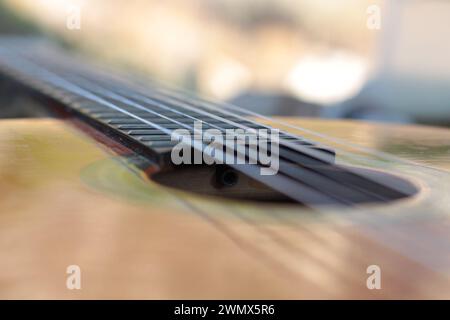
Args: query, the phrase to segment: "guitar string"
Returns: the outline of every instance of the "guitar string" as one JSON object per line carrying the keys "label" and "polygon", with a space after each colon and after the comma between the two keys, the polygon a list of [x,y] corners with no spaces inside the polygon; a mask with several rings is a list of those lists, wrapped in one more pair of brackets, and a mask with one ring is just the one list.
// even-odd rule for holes
{"label": "guitar string", "polygon": [[[108,96],[113,99],[120,99],[121,102],[129,104],[133,104],[134,102],[112,93],[108,90],[93,83],[88,80],[84,79],[83,82],[89,82],[85,85],[96,92],[97,94],[104,95]],[[344,193],[344,197],[350,192],[355,192],[355,188],[350,189],[341,184],[336,184],[339,182],[331,181],[326,181],[322,181],[321,185],[324,186],[326,183],[326,188],[333,190],[336,193]],[[296,167],[294,168],[298,175],[302,175],[305,180],[308,176],[312,176],[310,172],[301,168]],[[321,178],[323,180],[323,175],[315,175],[307,180],[315,179],[319,183]],[[190,117],[197,120],[201,120],[194,117]],[[374,197],[373,193],[368,194]],[[219,127],[215,126],[220,129],[225,129],[220,127]],[[168,108],[169,110],[173,110],[172,108]],[[93,89],[98,88],[102,90]],[[163,107],[167,108],[166,106]],[[364,193],[367,194],[368,192]]]}
{"label": "guitar string", "polygon": [[59,81],[59,83],[60,83],[60,82]]}
{"label": "guitar string", "polygon": [[[245,252],[256,259],[261,261],[262,260],[272,268],[281,274],[286,274],[289,278],[294,275],[298,276],[299,274],[293,270],[288,268],[279,260],[274,259],[273,257],[255,244],[248,240],[248,236],[245,237],[236,232],[236,229],[230,228],[224,223],[217,218],[212,216],[205,210],[201,208],[188,198],[181,196],[175,195],[175,197],[189,209],[196,214],[205,220],[222,233],[236,245]],[[312,280],[302,277],[306,281],[310,282]]]}
{"label": "guitar string", "polygon": [[[110,80],[115,79],[121,83],[125,82],[124,80],[133,85],[136,86],[136,82],[129,80],[127,76],[122,77],[118,77],[112,72],[109,73],[101,70],[105,68],[99,67],[96,74],[92,73],[92,68],[85,67],[86,63],[80,63],[77,67],[77,69],[83,69],[87,73],[92,75],[95,77],[99,77],[98,73],[102,73],[104,76]],[[327,158],[324,158],[322,153],[315,150],[298,150],[299,146],[291,143],[281,138],[280,141],[284,143],[289,147],[320,159],[325,162],[327,161]],[[41,57],[43,58],[52,56],[51,62],[53,63],[58,60],[62,60],[64,65],[73,64],[73,61],[68,60],[64,55],[60,54],[56,55],[46,47],[39,48],[45,51],[46,54]],[[269,129],[273,129],[272,128],[262,123],[254,122],[250,119],[241,116],[241,119],[247,122],[252,122],[260,126],[264,126]],[[234,124],[227,119],[222,117],[208,113],[208,114],[215,118],[231,124]],[[296,136],[300,140],[305,140],[305,139],[294,134],[281,131],[279,131],[291,136]],[[183,102],[183,107],[190,107]],[[145,95],[141,90],[138,94]],[[144,88],[147,90],[152,90],[152,88]],[[198,107],[193,109],[198,112]],[[74,69],[70,71],[76,72],[78,71]],[[218,111],[222,113],[222,110],[219,109]],[[232,116],[236,116],[235,114],[231,114]],[[170,101],[175,102],[174,99]],[[244,127],[240,126],[242,128],[248,128]]]}
{"label": "guitar string", "polygon": [[[345,281],[346,284],[353,281],[353,284],[357,285],[356,279],[352,276],[348,276],[339,271],[333,270],[332,266],[327,264],[319,258],[309,251],[303,247],[299,247],[294,244],[287,241],[283,236],[285,232],[278,232],[269,229],[263,225],[257,222],[253,219],[249,218],[244,214],[240,212],[238,206],[231,204],[229,211],[236,216],[245,223],[251,226],[257,230],[262,234],[264,234],[281,247],[283,247],[286,251],[305,257],[318,266],[328,271],[334,271],[334,273],[339,275],[341,279],[349,279]],[[282,221],[282,217],[279,217],[275,220],[278,222]],[[287,224],[283,223],[281,224],[285,226]]]}
{"label": "guitar string", "polygon": [[[92,90],[97,94],[108,97],[134,107],[142,107],[146,109],[145,107],[130,100],[124,97],[111,92],[95,84],[90,82],[86,83],[87,80],[83,80],[83,85],[75,81],[78,85],[83,87],[84,85]],[[319,183],[323,186],[326,182],[328,189],[333,188],[333,186],[328,180],[320,182],[321,177],[316,175],[313,177],[315,180],[315,184]],[[295,168],[299,175],[304,175],[306,179],[308,175],[308,171],[300,168]],[[350,190],[346,190],[341,186],[337,185],[334,187],[341,189],[338,191],[345,192],[350,192]],[[344,201],[345,194],[338,200]],[[283,164],[286,162],[281,162],[280,166],[283,168]],[[292,178],[299,178],[291,175]],[[172,108],[166,108],[169,110],[173,110]],[[289,172],[284,172],[285,174],[289,174]],[[220,130],[224,128],[219,127]],[[351,204],[348,201],[347,204]],[[188,127],[191,129],[193,127]]]}
{"label": "guitar string", "polygon": [[[240,126],[244,128],[244,127],[237,123],[230,121],[228,121],[229,123],[234,124]],[[224,119],[225,118],[220,118],[216,117],[219,119],[223,121]],[[148,111],[147,107],[146,109],[145,107],[146,111]],[[170,119],[169,120],[173,121],[174,120]],[[348,170],[346,167],[346,171],[348,171]],[[167,119],[169,118],[165,117]],[[195,111],[197,111],[196,109]],[[226,118],[225,120],[227,120]],[[352,187],[354,187],[353,185]]]}
{"label": "guitar string", "polygon": [[[201,209],[188,198],[183,195],[176,194],[173,194],[178,200],[189,208],[193,212],[197,214],[204,219],[219,231],[221,232],[239,247],[252,256],[256,255],[256,258],[266,260],[270,259],[270,265],[274,264],[274,269],[280,271],[286,272],[288,275],[297,272],[286,267],[256,246],[248,242],[246,237],[234,232],[217,218],[212,216],[205,210]],[[285,240],[282,236],[284,233],[264,229],[263,231],[253,220],[247,219],[232,205],[228,212],[235,216],[246,224],[254,228],[260,233],[266,235],[281,247],[287,251],[297,253],[299,248],[288,243]],[[307,250],[299,250],[303,251],[303,255],[329,271],[331,269],[324,262],[314,256]],[[349,278],[341,274],[342,278],[347,278],[354,283],[355,279],[351,277]],[[278,216],[274,221],[282,221],[282,217]],[[265,215],[269,215],[264,209],[263,211]],[[304,227],[296,223],[294,224],[297,226]],[[283,223],[284,226],[289,224]],[[271,218],[274,218],[271,213]]]}
{"label": "guitar string", "polygon": [[[49,80],[52,85],[72,92],[118,111],[149,125],[155,127],[169,135],[170,135],[172,131],[157,124],[142,118],[132,113],[122,109],[86,90],[80,88],[66,81],[62,78],[55,75],[48,71],[33,65],[26,61],[19,61],[21,66],[28,65],[28,69],[29,67],[39,70],[39,75],[46,74],[45,80]],[[274,187],[279,191],[303,203],[309,203],[308,200],[313,199],[320,203],[336,203],[336,201],[320,192],[313,189],[305,185],[299,185],[297,181],[295,186],[291,184],[296,180],[292,180],[287,177],[277,175],[276,184],[268,184],[273,187]],[[259,180],[263,179],[263,183],[267,180],[274,180],[275,176],[260,176],[255,170],[251,171],[248,169],[253,169],[252,166],[246,166],[245,171],[242,167],[231,165],[234,168]],[[202,149],[198,145],[194,145],[195,148]],[[292,191],[289,185],[295,189]],[[10,57],[10,59],[15,59],[14,57]],[[168,120],[173,121],[172,119],[168,118]],[[287,186],[288,190],[284,190]]]}
{"label": "guitar string", "polygon": [[[173,194],[180,202],[193,212],[205,220],[222,233],[246,253],[267,264],[276,271],[280,273],[283,273],[292,278],[293,275],[301,277],[303,281],[307,281],[316,287],[320,286],[322,290],[329,291],[329,286],[327,286],[310,279],[310,277],[305,277],[304,273],[299,272],[299,270],[286,267],[285,263],[282,263],[283,259],[274,259],[273,256],[264,251],[262,248],[257,246],[252,242],[248,240],[248,234],[242,235],[233,228],[229,228],[226,224],[222,222],[216,217],[214,217],[194,203],[191,199],[183,195]],[[246,221],[236,210],[229,210],[228,212],[234,215],[246,224],[256,229],[259,233],[268,235],[274,242],[288,251],[292,251],[292,245],[280,244],[280,241],[275,241],[272,235],[255,227],[254,223],[250,221]],[[329,270],[324,262],[318,260],[305,250],[303,250],[307,257],[311,258],[318,264],[323,266]],[[270,232],[276,237],[281,238],[282,234],[275,232]],[[355,279],[350,276],[349,280],[355,283]],[[301,259],[297,252],[296,258]]]}
{"label": "guitar string", "polygon": [[[280,140],[282,145],[283,144],[288,144],[289,147],[295,147],[293,148],[299,151],[306,153],[306,152],[302,146],[293,145],[289,142],[285,143],[285,141],[281,138]],[[379,184],[383,184],[380,180],[376,179],[373,178],[375,177],[368,177],[364,175],[359,172],[353,172],[353,174],[359,175],[363,175],[364,177],[365,178],[371,180],[376,180],[374,182]],[[185,108],[189,108],[190,110],[197,111],[198,113],[198,109],[187,105],[184,103],[183,105],[179,105]],[[254,124],[261,125],[265,125],[258,122],[251,121],[250,119],[244,118],[247,122],[253,122]],[[210,116],[213,117],[217,119],[225,119],[226,123],[230,123],[230,121],[227,121],[228,119],[221,117],[219,118],[215,115]],[[145,98],[149,98],[152,99],[153,97],[145,97],[142,91],[140,91],[140,95]],[[322,154],[318,153],[320,155],[314,154],[314,156],[318,156],[320,158]],[[391,188],[394,186],[388,186],[384,184],[382,185],[385,187],[391,187]],[[239,124],[234,122],[233,123],[234,125],[239,126]],[[401,192],[402,194],[402,190],[395,190]],[[344,169],[348,171],[348,167]],[[235,113],[230,115],[235,116]],[[209,113],[205,115],[210,115]],[[266,128],[271,128],[266,126]],[[303,150],[299,150],[300,148]],[[314,149],[313,152],[315,151]]]}
{"label": "guitar string", "polygon": [[[266,228],[264,221],[262,224],[248,217],[245,212],[241,212],[241,208],[233,204],[226,206],[230,213],[262,234],[267,234],[271,239],[275,236],[274,242],[287,251],[293,252],[300,251],[299,253],[326,269],[330,270],[325,260],[317,257],[312,253],[289,243],[284,238],[286,232],[279,232]],[[215,228],[227,237],[241,249],[246,252],[251,256],[256,255],[261,255],[265,260],[269,258],[265,252],[258,252],[262,250],[250,245],[244,236],[234,233],[218,218],[216,218],[205,212],[199,212],[199,208],[190,199],[183,195],[173,194],[173,196],[189,209],[196,214],[203,218]],[[275,217],[269,209],[262,209],[262,213],[267,217],[277,223],[278,226],[281,221],[283,227],[287,227],[297,233],[302,237],[306,237],[306,241],[312,241],[320,245],[319,250],[323,250],[323,252],[327,252],[326,256],[329,260],[329,256],[336,257],[334,250],[328,250],[323,248],[326,242],[310,229],[305,227],[304,223],[299,223],[295,220],[287,219],[287,215],[276,215]],[[129,166],[128,160],[123,159],[122,157],[115,157],[114,160],[123,165]],[[355,281],[354,277],[341,273],[340,276],[342,279],[347,278],[346,283],[350,281],[354,283]],[[129,168],[136,177],[143,179],[141,174],[132,167]],[[352,259],[354,263],[364,262],[356,257]],[[336,227],[337,225],[332,222],[331,226]],[[277,264],[274,269],[280,269]],[[299,229],[304,230],[301,233]],[[274,261],[270,261],[272,265]],[[342,234],[336,233],[340,236]]]}
{"label": "guitar string", "polygon": [[[91,89],[95,88],[99,88],[102,90],[95,89],[96,93],[108,96],[114,99],[120,99],[124,103],[130,104],[131,102],[127,98],[123,97],[119,97],[109,89],[99,86],[91,81],[85,77],[82,79],[78,77],[79,80],[82,80],[82,82],[76,80],[77,85],[85,86]],[[368,192],[365,190],[358,189],[351,186],[353,188],[350,190],[345,188],[345,183],[342,183],[342,181],[338,181],[341,185],[335,185],[328,183],[327,187],[332,189],[334,193],[342,191],[344,193],[344,197],[348,195],[350,191],[355,193],[355,189],[367,195],[367,194],[373,197],[373,198],[377,198],[376,194]],[[151,103],[153,105],[156,103],[161,108],[182,114],[192,119],[202,120],[191,116],[184,113],[181,113],[177,110],[158,103],[153,101],[154,100],[145,99],[147,103]],[[69,76],[73,82],[73,75]],[[377,197],[381,200],[385,200],[385,198]],[[319,179],[322,177],[312,177],[313,178]],[[70,70],[65,69],[67,74]],[[213,126],[218,127],[212,124],[209,125]],[[303,174],[306,175],[310,172],[305,173]],[[113,91],[119,91],[118,89]],[[205,123],[209,123],[206,120]]]}
{"label": "guitar string", "polygon": [[[391,185],[388,186],[378,179],[374,179],[374,177],[370,177],[362,173],[352,170],[348,168],[344,168],[341,166],[333,163],[332,165],[334,169],[341,169],[337,171],[344,173],[350,173],[358,177],[362,177],[377,184],[390,188],[399,193],[403,194],[403,190],[396,188]],[[139,94],[136,98],[141,101],[149,103],[159,103],[157,102],[153,102],[153,96],[149,97]],[[353,185],[352,187],[360,191],[366,192],[371,194],[375,198],[379,196],[379,195],[373,192],[370,192],[366,189]],[[308,146],[301,146],[295,145],[295,150],[301,153],[305,150],[310,150]],[[316,154],[316,150],[312,149],[314,153],[313,157],[319,154],[318,159],[328,161],[322,155],[322,153],[318,152]],[[292,146],[292,143],[288,142],[286,144],[284,139],[280,137],[280,144],[284,146],[285,145]],[[186,104],[177,104],[183,107],[194,111],[198,109],[191,107]],[[345,179],[344,181],[340,180],[340,181],[344,186],[346,183]],[[114,89],[123,92],[125,92],[119,88]],[[257,122],[249,121],[255,123],[253,124],[262,125]],[[239,123],[235,122],[231,120],[234,124],[238,125]],[[271,127],[265,126],[266,128],[271,129]],[[209,115],[211,113],[205,113],[205,115]],[[133,93],[132,97],[136,97]],[[169,102],[174,102],[170,100],[169,98]],[[167,99],[163,101],[165,103]]]}
{"label": "guitar string", "polygon": [[[340,189],[338,185],[337,188],[333,188],[332,184],[331,186],[329,186],[324,183],[321,184],[323,185],[327,185],[325,186],[330,187],[335,190],[340,190],[343,188],[341,187]],[[347,192],[347,194],[349,194],[348,190],[342,190],[343,192]],[[346,195],[343,195],[345,196],[341,199],[345,199]],[[129,103],[128,101],[124,101],[124,102],[128,102]],[[310,181],[312,181],[311,178]],[[334,193],[336,193],[335,191]]]}
{"label": "guitar string", "polygon": [[[411,164],[417,165],[417,164],[411,161]],[[430,167],[427,168],[435,169],[436,168]],[[395,159],[397,158],[391,157]],[[428,166],[423,166],[426,167]],[[269,117],[268,119],[270,119]],[[441,171],[440,170],[440,172],[441,172]]]}
{"label": "guitar string", "polygon": [[[380,183],[380,181],[376,179],[373,179],[373,177],[369,177],[365,176],[359,172],[358,173],[352,172],[354,174],[358,176],[364,176],[364,178],[371,180],[376,180],[372,182],[379,184],[382,184],[383,187],[391,188],[392,189],[397,189],[392,187],[392,185],[387,186],[387,185]],[[204,114],[213,117],[214,117],[223,121],[224,120],[229,123],[232,124],[239,126],[243,128],[244,128],[243,126],[238,123],[231,121],[227,121],[228,119],[222,117],[218,117],[209,113],[206,113]],[[194,111],[199,111],[198,109],[190,107],[190,106],[183,105],[182,107],[189,108]],[[397,191],[403,195],[404,195],[403,191],[399,190],[395,190],[393,191]],[[342,169],[346,172],[350,171],[351,172],[352,171],[347,168],[344,168],[346,169]],[[260,123],[256,123],[255,121],[255,124],[261,125]],[[372,196],[374,196],[374,193],[372,193]],[[244,127],[246,128],[248,128],[248,127]],[[145,98],[147,97],[142,97]],[[153,100],[152,101],[154,104]]]}
{"label": "guitar string", "polygon": [[[251,116],[258,117],[265,120],[281,124],[294,129],[300,130],[307,133],[332,142],[359,150],[366,153],[372,154],[382,159],[404,163],[412,165],[416,165],[437,170],[439,169],[416,163],[412,161],[402,159],[386,153],[366,148],[342,139],[335,138],[318,132],[284,122],[280,119],[270,118],[248,110],[244,110],[225,102],[218,102],[205,99],[197,96],[193,96],[191,92],[176,87],[170,84],[150,78],[146,75],[142,74],[137,75],[131,79],[129,74],[120,72],[120,77],[116,74],[120,71],[113,69],[108,65],[96,63],[90,63],[96,68],[86,68],[87,64],[80,55],[74,54],[71,56],[75,61],[79,61],[79,67],[90,73],[94,69],[110,78],[114,78],[122,83],[126,81],[130,84],[135,85],[145,83],[153,83],[158,90],[163,91],[173,96],[174,95],[180,97],[181,93],[181,99],[188,99],[193,102],[207,104],[209,108],[214,108],[220,112],[224,111],[217,106],[222,106],[228,109],[233,109],[237,112],[244,113]],[[63,54],[54,55],[54,51],[59,51],[59,49],[50,43],[45,43],[38,48],[48,53],[53,54],[56,59],[66,58]],[[353,158],[354,154],[345,150],[333,146],[334,150],[339,150],[340,154],[346,154]],[[163,88],[158,88],[163,82],[163,87],[169,88],[173,91],[169,91]],[[292,133],[287,133],[300,139],[304,139]],[[153,90],[148,85],[144,85],[147,90]],[[256,124],[265,126],[261,123],[252,121]],[[251,119],[240,116],[246,120],[251,121]],[[138,81],[138,78],[145,79],[145,81]],[[49,50],[50,47],[54,47],[52,51]],[[237,114],[231,114],[235,116]]]}
{"label": "guitar string", "polygon": [[[74,53],[70,54],[72,59],[79,62],[78,67],[85,69],[85,65],[91,65],[97,71],[121,81],[126,81],[131,84],[143,84],[147,87],[149,82],[154,85],[158,90],[165,91],[169,94],[181,96],[182,99],[189,99],[195,102],[200,103],[207,104],[209,108],[217,109],[219,106],[252,116],[280,124],[284,126],[304,132],[346,147],[349,147],[385,160],[417,166],[437,171],[443,173],[441,169],[421,163],[418,163],[408,159],[404,159],[388,153],[368,148],[351,142],[345,139],[341,139],[296,125],[278,119],[265,116],[252,111],[240,108],[232,104],[220,101],[216,101],[208,97],[200,97],[185,89],[177,87],[170,83],[165,82],[159,79],[149,78],[148,75],[141,73],[137,74],[133,73],[133,78],[130,78],[130,71],[124,72],[121,70],[114,69],[110,66],[99,61],[91,62],[87,63],[80,54]],[[31,52],[41,50],[49,53],[60,52],[56,58],[60,58],[65,56],[61,49],[48,40],[34,37],[13,37],[3,38],[2,42],[8,45],[16,44],[33,47]],[[334,147],[335,149],[340,151],[340,153],[351,154],[350,152]],[[289,133],[291,136],[296,134]],[[90,71],[90,69],[85,70]],[[262,125],[261,123],[256,123]]]}
{"label": "guitar string", "polygon": [[[231,238],[231,240],[237,244],[238,246],[242,246],[241,242],[240,244],[239,241],[240,240],[234,239],[236,238],[231,235],[231,237],[228,231],[224,231],[222,227],[218,227],[216,222],[215,221],[211,222],[211,217],[205,217],[204,213],[202,217],[206,219],[210,222],[217,228],[223,230],[221,231],[228,235],[227,236]],[[266,257],[266,261],[269,256],[270,259],[270,255],[264,254],[259,256]],[[277,264],[277,269],[279,269],[282,265],[278,263]],[[192,209],[198,213],[199,212],[198,208],[196,209]]]}
{"label": "guitar string", "polygon": [[[57,79],[59,84],[60,83],[62,82],[58,80],[60,80],[61,79]],[[93,97],[92,96],[92,98],[93,98]]]}
{"label": "guitar string", "polygon": [[[88,81],[88,83],[83,85],[75,81],[75,83],[85,89],[88,89],[85,87],[89,87],[91,91],[95,92],[97,94],[108,97],[117,101],[119,101],[128,105],[157,115],[162,115],[154,110],[150,110],[141,105],[134,102],[122,96],[105,89],[97,85],[86,80],[82,82]],[[308,174],[307,170],[299,168],[295,168],[299,175],[301,174],[306,177]],[[315,175],[313,178],[319,183],[320,176]],[[338,191],[345,192],[342,186],[336,185],[335,187],[342,188]],[[322,181],[321,186],[326,183],[330,184],[330,181]],[[183,123],[183,126],[189,129],[193,128]],[[338,198],[341,202],[345,201],[345,198]],[[173,121],[180,125],[180,122],[173,120]],[[328,188],[332,188],[334,185],[331,184]],[[172,110],[171,108],[167,108],[168,110]],[[291,176],[292,178],[296,178],[295,176]],[[350,201],[345,203],[350,204]],[[170,119],[167,116],[166,119]]]}
{"label": "guitar string", "polygon": [[[141,74],[135,78],[144,78],[145,80],[132,79],[129,75],[123,74],[123,79],[127,79],[129,83],[137,84],[136,82],[145,84],[151,89],[156,88],[156,90],[161,91],[170,96],[174,96],[194,103],[198,103],[207,108],[211,108],[220,111],[221,107],[228,109],[234,110],[234,112],[240,113],[243,118],[248,119],[248,116],[255,117],[306,133],[342,146],[345,148],[351,147],[351,148],[387,161],[388,161],[421,167],[443,173],[442,169],[437,168],[429,165],[398,157],[392,154],[368,148],[345,139],[339,138],[284,121],[280,119],[266,116],[250,110],[244,109],[230,103],[220,101],[207,97],[200,97],[185,89],[177,87],[172,84],[150,78],[147,75]],[[351,155],[351,152],[333,146],[334,149],[341,151],[342,154],[347,154]],[[152,83],[152,88],[147,84]],[[294,133],[289,134],[296,135]]]}
{"label": "guitar string", "polygon": [[[342,202],[346,201],[345,202],[347,201],[343,198],[339,198],[335,196],[333,197],[336,198],[340,201]],[[184,124],[178,123],[179,125],[183,125]],[[128,101],[123,101],[128,103],[130,102]],[[173,120],[168,118],[167,118],[169,120]],[[136,106],[134,107],[138,107],[140,106]],[[323,202],[323,199],[322,200]]]}
{"label": "guitar string", "polygon": [[[243,125],[232,121],[226,118],[218,116],[207,111],[202,110],[197,108],[194,108],[184,103],[180,103],[173,100],[168,100],[168,101],[176,103],[181,107],[209,116],[213,118],[233,125],[242,129],[247,129],[251,130],[252,128]],[[318,159],[324,162],[329,163],[328,158],[323,156],[322,152],[314,150],[301,150],[302,152]],[[297,148],[298,146],[287,141],[280,137],[280,143],[285,143],[285,145],[298,151]],[[98,75],[96,75],[90,70],[85,69],[85,72],[94,76],[94,78],[98,78]],[[251,120],[246,118],[242,118],[240,119],[248,122]],[[80,73],[74,69],[70,70],[75,73]],[[258,123],[254,123],[261,126],[265,126],[264,124]],[[65,64],[70,64],[70,61],[66,61]],[[139,93],[143,98],[144,96],[140,91]],[[117,87],[120,88],[120,84],[116,84]],[[297,137],[300,141],[303,138]],[[52,59],[51,63],[54,63],[54,59]],[[269,127],[265,127],[269,129],[274,129]],[[151,99],[153,97],[145,97]],[[32,61],[32,57],[27,57],[30,58]],[[59,58],[55,56],[54,58]],[[46,58],[44,56],[42,58]],[[111,80],[109,76],[109,80]]]}
{"label": "guitar string", "polygon": [[[386,185],[381,182],[377,179],[373,179],[373,177],[367,177],[367,175],[362,174],[359,172],[355,172],[347,168],[343,168],[340,166],[333,164],[333,165],[336,169],[338,166],[340,170],[341,168],[341,172],[349,173],[348,172],[348,171],[357,176],[361,176],[365,178],[366,179],[373,180],[375,183],[383,185],[383,187],[387,187]],[[149,98],[146,97],[142,95],[138,97],[141,101],[152,102],[153,97]],[[295,147],[299,152],[302,152],[306,147],[306,149],[309,147],[305,146]],[[401,193],[403,192],[402,190],[394,188],[391,187],[393,186],[388,186],[390,187]],[[340,180],[341,184],[343,181],[343,185],[345,185],[345,179],[344,181]],[[372,192],[372,196],[376,197],[378,196],[373,193]],[[190,107],[189,109],[191,110],[195,110],[195,108]],[[362,190],[364,190],[360,188],[356,189]],[[284,144],[284,140],[283,142],[280,144]],[[351,186],[355,188],[355,185]],[[254,124],[258,124],[260,123],[256,123]],[[133,97],[135,96],[134,94]]]}

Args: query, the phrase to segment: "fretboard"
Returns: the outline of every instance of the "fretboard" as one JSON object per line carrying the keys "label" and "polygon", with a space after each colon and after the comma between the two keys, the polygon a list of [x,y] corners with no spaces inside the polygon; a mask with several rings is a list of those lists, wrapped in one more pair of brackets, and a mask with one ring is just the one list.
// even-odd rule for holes
{"label": "fretboard", "polygon": [[[53,101],[84,121],[149,157],[161,166],[170,165],[170,152],[178,142],[172,140],[172,133],[178,129],[183,129],[194,135],[196,131],[195,124],[200,122],[203,129],[215,129],[225,133],[227,129],[266,129],[270,130],[274,129],[251,118],[240,115],[219,105],[147,82],[133,79],[89,65],[50,45],[29,39],[12,38],[0,40],[0,73],[6,76],[40,96]],[[279,144],[280,172],[273,176],[260,176],[257,169],[263,165],[259,163],[245,166],[231,166],[259,181],[300,202],[350,204],[402,197],[402,193],[335,165],[333,150],[298,136],[279,131]],[[244,150],[243,158],[249,158],[248,150]],[[196,146],[198,152],[203,146]]]}

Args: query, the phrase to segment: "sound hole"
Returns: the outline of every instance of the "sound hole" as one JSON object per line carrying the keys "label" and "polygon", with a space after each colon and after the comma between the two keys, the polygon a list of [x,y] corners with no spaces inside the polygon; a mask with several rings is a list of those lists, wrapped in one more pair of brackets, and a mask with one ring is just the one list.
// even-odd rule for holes
{"label": "sound hole", "polygon": [[[172,171],[160,172],[153,175],[151,179],[165,186],[202,195],[207,195],[241,200],[279,202],[293,203],[294,201],[279,192],[224,165],[210,166],[193,165],[191,166],[181,166]],[[365,176],[374,181],[393,187],[402,192],[405,196],[389,197],[385,195],[371,201],[362,201],[358,204],[369,203],[386,203],[410,197],[414,195],[419,191],[418,187],[411,182],[401,177],[382,171],[364,168],[359,168],[351,167],[352,171]]]}

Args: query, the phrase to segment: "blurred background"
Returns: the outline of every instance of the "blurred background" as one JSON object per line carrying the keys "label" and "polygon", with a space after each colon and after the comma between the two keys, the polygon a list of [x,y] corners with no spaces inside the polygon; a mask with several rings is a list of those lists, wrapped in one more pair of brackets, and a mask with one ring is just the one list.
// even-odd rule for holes
{"label": "blurred background", "polygon": [[37,34],[54,39],[71,49],[133,72],[145,73],[159,80],[191,90],[213,99],[231,102],[243,108],[269,115],[285,115],[361,119],[391,122],[412,122],[448,126],[450,121],[450,1],[446,0],[167,0],[70,0],[0,0],[0,34]]}

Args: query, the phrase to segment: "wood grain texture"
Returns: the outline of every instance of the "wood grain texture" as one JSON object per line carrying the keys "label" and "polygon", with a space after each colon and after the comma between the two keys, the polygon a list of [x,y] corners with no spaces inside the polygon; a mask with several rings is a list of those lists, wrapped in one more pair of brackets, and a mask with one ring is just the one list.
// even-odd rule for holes
{"label": "wood grain texture", "polygon": [[[194,195],[162,187],[137,175],[96,143],[64,122],[47,120],[12,120],[0,122],[0,298],[159,298],[400,298],[450,298],[449,220],[450,206],[448,197],[450,160],[450,131],[425,127],[381,125],[352,122],[313,120],[287,120],[293,123],[377,150],[385,151],[439,169],[432,169],[394,161],[381,161],[360,155],[358,164],[408,176],[422,186],[420,194],[413,199],[392,204],[369,206],[357,209],[327,208],[318,212],[295,205],[248,203]],[[82,272],[82,290],[66,289],[66,267],[72,264],[80,265]],[[373,264],[380,265],[382,272],[382,290],[366,289],[366,267]],[[338,151],[338,161],[348,161],[348,156]]]}

